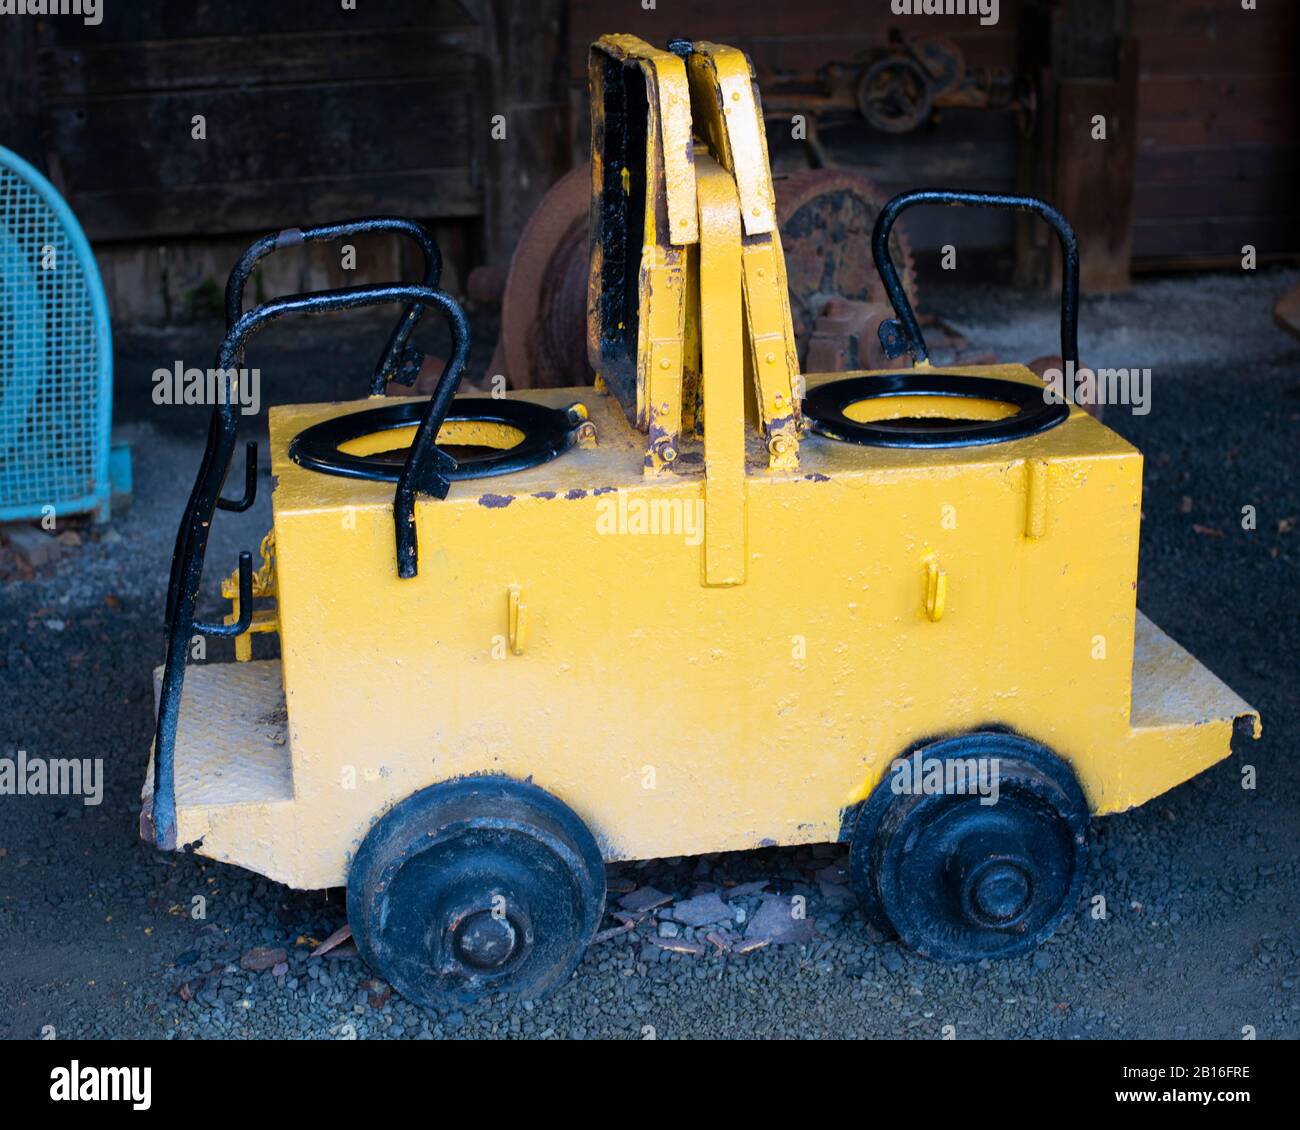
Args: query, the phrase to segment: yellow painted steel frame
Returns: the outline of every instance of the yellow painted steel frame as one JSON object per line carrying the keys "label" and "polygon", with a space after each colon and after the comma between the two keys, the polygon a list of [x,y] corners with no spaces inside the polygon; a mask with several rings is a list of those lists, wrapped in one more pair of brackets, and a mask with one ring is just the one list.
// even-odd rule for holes
{"label": "yellow painted steel frame", "polygon": [[[279,631],[278,616],[274,609],[254,609],[248,632],[235,638],[236,661],[247,662],[252,659],[252,638],[254,634],[274,633]],[[276,597],[274,573],[274,533],[270,532],[263,538],[260,548],[262,563],[253,576],[252,594],[255,599]],[[238,624],[240,616],[239,572],[237,568],[232,574],[222,580],[221,596],[230,602],[231,610],[222,621],[227,625]]]}
{"label": "yellow painted steel frame", "polygon": [[[638,69],[644,77],[649,115],[646,132],[644,234],[638,278],[638,340],[636,346],[636,403],[627,407],[639,428],[649,433],[643,468],[651,476],[669,471],[679,452],[683,416],[682,375],[684,360],[687,247],[699,239],[689,93],[685,68],[678,56],[656,48],[632,35],[609,35],[594,43],[590,55],[592,138],[593,213],[598,213],[605,186],[604,62],[607,58]],[[601,294],[604,249],[599,239],[593,239],[589,292],[588,354],[594,370],[601,375],[606,360],[602,346],[607,331]]]}
{"label": "yellow painted steel frame", "polygon": [[704,436],[705,488],[704,498],[705,584],[730,585],[744,583],[746,566],[747,490],[745,459],[742,310],[736,299],[741,287],[740,204],[734,179],[708,157],[699,158],[700,259],[700,326],[702,345],[703,395],[710,414]]}
{"label": "yellow painted steel frame", "polygon": [[[773,468],[763,436],[743,425],[744,193],[721,163],[696,154],[691,193],[697,204],[693,329],[703,349],[704,444],[687,435],[673,475],[645,475],[645,438],[618,402],[591,389],[530,390],[514,396],[560,409],[584,400],[595,435],[554,461],[496,478],[454,482],[445,500],[418,499],[419,576],[399,581],[393,556],[392,484],[314,473],[288,458],[290,440],[313,423],[373,407],[373,401],[277,407],[270,411],[275,557],[281,661],[196,665],[184,687],[176,747],[178,842],[302,889],[340,885],[366,832],[393,804],[434,783],[485,772],[531,780],[573,807],[610,861],[828,841],[904,750],[939,735],[1005,726],[1044,744],[1070,763],[1095,814],[1137,806],[1227,756],[1239,724],[1258,736],[1258,714],[1136,610],[1142,455],[1078,407],[1058,426],[1031,437],[978,448],[880,449],[804,435],[797,468]],[[1041,384],[1023,365],[959,368],[961,374]],[[918,406],[875,401],[862,412],[911,416]],[[600,50],[637,53],[634,43],[602,41]]]}
{"label": "yellow painted steel frame", "polygon": [[[565,800],[591,827],[609,860],[835,840],[846,810],[865,796],[897,755],[922,738],[998,725],[1027,734],[1068,759],[1097,814],[1136,806],[1227,756],[1236,718],[1258,723],[1253,711],[1134,609],[1142,458],[1129,444],[1076,408],[1064,424],[1032,438],[986,447],[934,451],[873,449],[807,436],[800,472],[770,472],[762,448],[747,450],[743,482],[736,483],[736,432],[727,430],[678,476],[644,478],[641,438],[610,397],[567,388],[519,394],[558,408],[585,394],[600,443],[502,479],[454,482],[447,500],[417,503],[422,569],[415,580],[398,580],[392,555],[391,486],[312,473],[287,458],[288,441],[310,424],[372,402],[273,408],[270,418],[282,663],[207,665],[203,677],[260,667],[284,689],[285,735],[264,796],[223,797],[211,787],[179,796],[180,841],[300,888],[339,885],[367,828],[395,802],[434,782],[485,771],[530,779]],[[221,709],[205,713],[201,678],[186,683],[177,749],[178,779],[199,779],[215,733],[229,742],[243,697],[210,695]],[[729,231],[739,219],[711,169],[701,177],[706,278],[739,284]],[[735,408],[738,365],[705,370],[706,393]],[[738,294],[731,310],[704,305],[705,325],[734,340]],[[1034,382],[1027,369],[1003,365],[964,372]],[[268,717],[259,706],[250,734]]]}
{"label": "yellow painted steel frame", "polygon": [[721,165],[735,177],[743,226],[743,291],[749,351],[760,427],[767,442],[771,469],[792,470],[797,468],[802,395],[783,253],[775,217],[775,197],[771,178],[760,98],[748,58],[736,48],[698,41],[688,62],[693,124]]}

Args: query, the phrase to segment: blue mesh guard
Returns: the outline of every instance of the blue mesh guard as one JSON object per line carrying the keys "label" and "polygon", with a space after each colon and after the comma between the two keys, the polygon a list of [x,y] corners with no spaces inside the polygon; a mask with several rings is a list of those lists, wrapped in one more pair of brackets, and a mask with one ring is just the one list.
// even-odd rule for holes
{"label": "blue mesh guard", "polygon": [[112,380],[112,350],[106,299],[93,255],[77,220],[51,185],[21,158],[0,146],[0,521],[39,518],[52,505],[57,515],[89,510],[106,513],[109,492],[108,457]]}

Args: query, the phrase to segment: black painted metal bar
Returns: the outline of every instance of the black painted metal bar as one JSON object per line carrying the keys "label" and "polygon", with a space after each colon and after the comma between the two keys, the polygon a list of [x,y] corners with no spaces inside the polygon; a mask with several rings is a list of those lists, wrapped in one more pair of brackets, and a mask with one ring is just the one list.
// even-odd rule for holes
{"label": "black painted metal bar", "polygon": [[[254,269],[261,260],[278,250],[310,243],[377,233],[396,233],[413,239],[423,252],[425,270],[423,285],[436,291],[440,278],[442,262],[440,252],[432,235],[422,224],[399,217],[375,217],[306,228],[293,228],[270,234],[255,241],[243,252],[228,278],[225,294],[226,327],[229,332],[242,317],[245,286]],[[422,316],[424,307],[413,303],[402,314],[375,368],[370,384],[370,395],[382,395],[389,380],[396,376],[407,351],[409,338]],[[172,557],[165,614],[169,622],[173,614],[179,582],[180,564],[192,523],[196,494],[192,493],[179,529]],[[237,504],[224,499],[218,503],[221,509],[242,512],[253,505],[256,491],[254,468],[253,488],[249,490],[246,483],[245,497]],[[234,358],[242,359],[242,349]]]}
{"label": "black painted metal bar", "polygon": [[[305,228],[291,228],[265,236],[248,247],[240,258],[228,279],[225,297],[227,328],[233,326],[243,313],[244,288],[258,262],[276,251],[305,244],[379,233],[395,233],[409,237],[422,249],[425,267],[422,283],[431,289],[438,289],[442,263],[439,249],[430,232],[422,224],[400,217],[373,217]],[[423,306],[411,305],[401,316],[375,368],[370,390],[372,395],[382,395],[387,383],[397,375],[410,337],[423,314]]]}
{"label": "black painted metal bar", "polygon": [[242,497],[233,500],[219,497],[217,501],[218,508],[230,512],[242,513],[250,509],[257,499],[258,448],[256,441],[250,441],[246,444],[245,481]]}
{"label": "black painted metal bar", "polygon": [[232,638],[245,634],[251,627],[253,611],[252,560],[250,551],[241,551],[239,557],[239,615],[235,624],[212,624],[196,621],[193,625],[193,631],[210,636]]}
{"label": "black painted metal bar", "polygon": [[[175,744],[185,672],[192,636],[197,629],[215,635],[241,635],[251,621],[251,554],[240,555],[241,624],[207,625],[196,621],[195,615],[211,523],[235,447],[238,419],[234,397],[214,406],[205,453],[178,536],[172,590],[169,594],[167,646],[155,737],[153,813],[154,839],[160,848],[176,847]],[[470,349],[468,321],[459,305],[447,294],[419,284],[382,284],[285,297],[241,314],[224,338],[217,358],[217,369],[233,368],[249,339],[275,321],[290,315],[326,313],[392,303],[438,308],[449,318],[452,335],[452,356],[425,411],[396,488],[394,504],[398,576],[415,577],[419,565],[413,502],[420,492],[444,498],[450,485],[444,473],[456,463],[434,443],[457,391]]]}
{"label": "black painted metal bar", "polygon": [[1079,260],[1077,237],[1065,217],[1052,205],[1034,196],[930,189],[903,193],[890,200],[879,214],[872,234],[872,255],[898,319],[881,323],[879,334],[882,346],[891,358],[910,350],[915,364],[928,360],[928,352],[922,332],[889,251],[889,238],[894,222],[903,211],[918,205],[971,206],[1012,210],[1035,214],[1049,224],[1058,236],[1062,250],[1061,353],[1064,362],[1078,366]]}

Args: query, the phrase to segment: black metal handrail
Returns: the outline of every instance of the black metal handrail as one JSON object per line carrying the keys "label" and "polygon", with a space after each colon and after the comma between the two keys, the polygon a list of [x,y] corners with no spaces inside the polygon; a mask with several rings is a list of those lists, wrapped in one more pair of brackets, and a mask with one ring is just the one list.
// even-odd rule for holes
{"label": "black metal handrail", "polygon": [[[233,326],[243,314],[244,289],[251,273],[262,259],[277,251],[310,243],[328,241],[360,235],[389,232],[407,236],[417,243],[423,253],[425,269],[422,283],[433,290],[438,288],[442,265],[440,252],[430,232],[422,224],[400,217],[373,217],[306,228],[290,228],[262,237],[244,251],[228,279],[225,296],[227,328]],[[423,306],[411,305],[401,316],[376,366],[371,385],[371,395],[381,395],[389,381],[411,384],[419,365],[403,364],[404,360],[414,361],[418,352],[408,346],[409,338],[423,314]],[[404,369],[410,372],[411,380],[404,379]]]}
{"label": "black metal handrail", "polygon": [[1032,213],[1046,221],[1057,234],[1062,250],[1061,344],[1063,362],[1078,367],[1079,256],[1076,234],[1063,215],[1049,203],[1032,196],[934,189],[903,193],[890,200],[877,217],[872,236],[873,260],[898,319],[880,323],[879,340],[888,357],[895,358],[910,350],[915,364],[928,361],[928,352],[922,332],[889,251],[889,238],[894,222],[902,212],[917,205],[970,206],[1004,209]]}
{"label": "black metal handrail", "polygon": [[[204,456],[178,532],[168,596],[167,647],[155,735],[153,813],[154,839],[160,848],[176,847],[174,754],[184,677],[193,633],[234,636],[248,630],[252,611],[251,555],[243,552],[240,559],[240,619],[235,625],[211,625],[196,621],[195,614],[211,522],[235,451],[238,423],[236,397],[227,397],[214,406]],[[417,493],[444,499],[451,484],[446,475],[456,467],[455,461],[434,443],[456,394],[470,351],[468,320],[458,304],[445,293],[421,284],[380,284],[290,296],[261,305],[239,316],[224,337],[217,359],[218,370],[229,371],[236,365],[248,340],[274,321],[290,315],[327,313],[393,303],[441,309],[451,323],[452,354],[419,424],[394,493],[394,518],[397,572],[404,579],[418,573],[418,548],[414,511]]]}
{"label": "black metal handrail", "polygon": [[[262,260],[277,251],[306,244],[377,233],[394,233],[410,237],[422,251],[424,263],[423,286],[437,290],[442,266],[440,251],[431,233],[418,222],[399,217],[372,217],[305,228],[289,228],[261,237],[246,248],[229,275],[225,290],[226,327],[229,332],[243,315],[244,291],[253,271]],[[408,343],[423,314],[424,306],[412,303],[401,315],[375,368],[370,385],[370,395],[383,395],[389,380],[410,386],[417,376],[424,355]],[[256,441],[246,443],[245,480],[242,496],[237,499],[218,498],[216,507],[229,512],[244,512],[255,504],[257,493],[258,453]],[[179,564],[183,548],[179,536],[171,565],[166,610],[169,620],[172,614]],[[188,519],[181,524],[182,533],[189,525]]]}

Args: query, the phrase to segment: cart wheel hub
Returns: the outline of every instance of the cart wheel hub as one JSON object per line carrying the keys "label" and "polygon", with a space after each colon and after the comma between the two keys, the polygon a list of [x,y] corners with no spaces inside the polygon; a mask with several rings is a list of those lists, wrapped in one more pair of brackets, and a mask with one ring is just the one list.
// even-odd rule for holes
{"label": "cart wheel hub", "polygon": [[965,886],[963,900],[968,909],[968,915],[980,925],[1006,925],[1018,919],[1029,905],[1032,894],[1032,881],[1024,868],[1014,861],[991,861],[974,870]]}
{"label": "cart wheel hub", "polygon": [[483,910],[471,914],[454,927],[454,947],[459,960],[475,969],[486,970],[499,968],[512,958],[519,948],[519,935],[514,925],[507,917],[494,915],[491,911]]}

